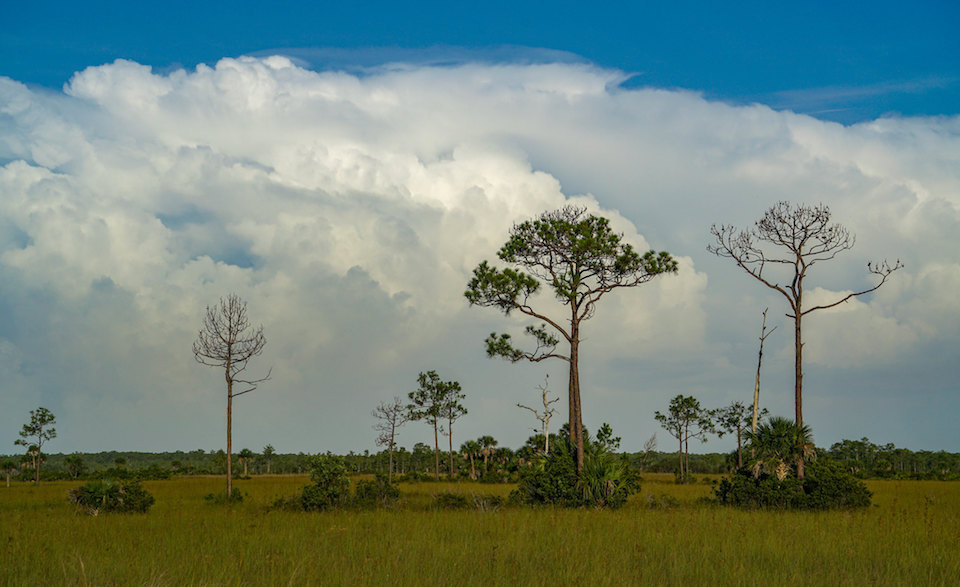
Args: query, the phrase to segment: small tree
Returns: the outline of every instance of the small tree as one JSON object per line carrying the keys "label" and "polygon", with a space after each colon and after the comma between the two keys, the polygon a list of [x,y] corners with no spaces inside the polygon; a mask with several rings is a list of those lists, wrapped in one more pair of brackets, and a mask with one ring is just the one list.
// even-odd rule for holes
{"label": "small tree", "polygon": [[[716,242],[706,248],[709,252],[732,260],[752,277],[786,298],[791,311],[786,315],[794,320],[795,374],[795,422],[798,427],[803,427],[802,404],[802,318],[815,311],[834,307],[851,299],[878,290],[893,272],[903,267],[898,259],[892,266],[885,261],[879,264],[867,263],[868,272],[880,278],[873,287],[848,294],[835,301],[811,307],[804,307],[804,283],[809,271],[816,263],[833,259],[840,253],[853,247],[856,239],[843,225],[831,224],[830,208],[822,203],[815,206],[797,205],[781,201],[768,210],[752,229],[740,230],[731,225],[713,225],[710,230]],[[798,478],[803,479],[803,459],[797,462]],[[775,275],[778,268],[787,269],[781,276]]]}
{"label": "small tree", "polygon": [[10,476],[18,470],[17,464],[14,460],[7,458],[0,462],[0,471],[2,471],[5,476],[6,483],[6,487],[10,488]]}
{"label": "small tree", "polygon": [[243,476],[246,477],[248,476],[248,465],[250,461],[254,458],[255,454],[248,448],[243,448],[238,454],[238,459],[243,465]]}
{"label": "small tree", "polygon": [[[559,401],[559,397],[551,399],[547,398],[548,390],[549,375],[546,375],[544,386],[538,386],[541,392],[543,411],[542,413],[535,409],[517,402],[517,406],[523,408],[532,412],[541,425],[539,432],[544,439],[544,456],[549,455],[549,422],[556,410],[550,407],[550,405]],[[534,432],[538,432],[534,427]]]}
{"label": "small tree", "polygon": [[484,473],[487,473],[488,469],[488,463],[489,457],[493,455],[495,448],[498,444],[498,442],[493,436],[485,435],[477,439],[477,442],[481,445],[480,453],[484,458]]}
{"label": "small tree", "polygon": [[402,425],[409,421],[407,410],[398,396],[394,396],[392,402],[380,402],[371,414],[376,418],[374,429],[379,433],[376,442],[378,446],[388,446],[389,456],[388,483],[392,483],[395,441],[398,430]]}
{"label": "small tree", "polygon": [[[789,474],[792,464],[812,458],[816,454],[811,431],[808,425],[798,426],[787,418],[775,416],[760,424],[756,432],[747,432],[747,438],[754,456],[751,465],[755,477],[759,477],[762,472],[772,473],[781,481]],[[797,467],[797,476],[800,477],[800,469]]]}
{"label": "small tree", "polygon": [[454,475],[454,467],[453,462],[454,454],[452,449],[453,443],[453,432],[452,430],[454,422],[469,412],[461,403],[465,396],[462,392],[458,382],[452,382],[453,385],[448,388],[441,411],[442,418],[446,421],[446,426],[441,428],[441,432],[448,437],[449,461],[448,473],[451,479]]}
{"label": "small tree", "polygon": [[470,477],[472,481],[476,479],[475,457],[480,453],[481,449],[480,445],[476,440],[471,440],[463,443],[460,448],[461,453],[469,458],[471,467],[471,472]]}
{"label": "small tree", "polygon": [[65,457],[64,462],[64,467],[71,478],[76,479],[83,475],[86,470],[86,464],[80,454],[73,454]]}
{"label": "small tree", "polygon": [[[44,407],[40,407],[30,411],[30,422],[24,424],[19,434],[20,438],[15,441],[16,445],[28,447],[28,455],[31,459],[35,474],[35,484],[39,486],[41,463],[43,459],[42,447],[45,442],[51,440],[57,436],[56,429],[52,427],[56,422],[54,414]],[[29,439],[34,439],[33,443],[29,443]]]}
{"label": "small tree", "polygon": [[712,412],[701,407],[699,401],[691,396],[678,395],[671,400],[667,415],[655,411],[655,418],[668,433],[679,441],[679,449],[678,453],[680,461],[678,479],[682,481],[687,480],[689,473],[689,439],[694,438],[705,442],[707,434],[713,432]]}
{"label": "small tree", "polygon": [[261,354],[266,343],[262,325],[255,329],[251,326],[247,313],[247,304],[234,294],[230,294],[225,298],[221,298],[217,306],[213,307],[207,306],[197,340],[193,343],[193,351],[196,361],[204,365],[223,368],[227,391],[226,464],[227,494],[228,498],[233,495],[232,477],[232,402],[235,397],[254,391],[260,383],[269,379],[270,370],[264,378],[251,380],[243,378],[243,374],[252,358]]}
{"label": "small tree", "polygon": [[439,481],[439,437],[440,423],[448,414],[448,398],[453,394],[460,392],[460,384],[455,381],[442,382],[437,373],[432,370],[425,373],[421,372],[418,377],[419,388],[407,395],[412,402],[407,407],[408,420],[424,420],[431,425],[434,431],[435,443],[435,475]]}
{"label": "small tree", "polygon": [[271,470],[271,464],[273,456],[276,454],[273,446],[269,444],[263,448],[262,455],[266,463],[267,470],[267,474],[270,474]]}
{"label": "small tree", "polygon": [[[715,411],[716,425],[721,436],[724,433],[736,433],[737,443],[737,468],[743,468],[742,445],[742,436],[744,431],[751,423],[753,419],[753,414],[757,413],[755,406],[748,408],[742,402],[736,401],[729,405]],[[761,417],[767,413],[766,407],[758,413]]]}
{"label": "small tree", "polygon": [[[570,438],[575,448],[577,473],[582,473],[584,458],[579,370],[579,348],[581,341],[581,323],[594,315],[597,302],[606,294],[616,289],[641,285],[662,274],[677,272],[677,263],[668,253],[651,251],[639,254],[616,233],[611,230],[608,219],[587,214],[585,208],[567,206],[513,226],[508,240],[498,252],[499,259],[518,268],[497,269],[484,261],[475,268],[465,295],[471,305],[496,308],[506,315],[516,311],[542,322],[540,326],[528,325],[525,332],[533,338],[536,346],[531,352],[514,347],[509,334],[491,334],[486,340],[488,356],[505,358],[513,362],[523,360],[538,362],[552,357],[563,360],[569,364],[568,398]],[[531,305],[530,298],[540,290],[541,281],[548,284],[557,300],[569,309],[568,320],[554,319]],[[560,338],[569,346],[565,354],[556,351]]]}

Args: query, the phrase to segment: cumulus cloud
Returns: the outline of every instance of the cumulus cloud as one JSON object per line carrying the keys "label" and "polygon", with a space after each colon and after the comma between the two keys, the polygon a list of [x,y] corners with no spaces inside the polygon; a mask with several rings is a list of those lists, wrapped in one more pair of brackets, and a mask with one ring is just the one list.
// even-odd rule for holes
{"label": "cumulus cloud", "polygon": [[[586,328],[584,406],[589,427],[609,420],[634,449],[656,430],[651,415],[677,393],[695,393],[709,406],[737,399],[751,362],[760,310],[781,303],[733,266],[704,252],[713,221],[748,225],[776,200],[823,201],[859,236],[856,249],[819,268],[813,296],[863,287],[867,258],[901,256],[908,266],[885,289],[810,321],[808,368],[848,372],[896,363],[909,370],[911,357],[931,345],[957,345],[957,264],[960,119],[888,119],[847,127],[757,105],[738,107],[711,102],[691,92],[620,88],[625,74],[579,62],[475,63],[314,71],[284,56],[243,57],[159,75],[145,65],[123,60],[78,72],[59,94],[42,93],[0,77],[0,308],[0,369],[18,389],[1,423],[11,429],[33,406],[50,403],[77,449],[220,447],[221,378],[193,363],[189,350],[204,306],[233,291],[248,301],[254,320],[263,322],[269,342],[260,366],[274,365],[274,379],[238,406],[237,442],[255,448],[270,442],[281,450],[372,449],[368,412],[378,401],[413,389],[418,370],[434,369],[465,384],[471,414],[463,435],[493,433],[506,445],[522,443],[529,424],[513,406],[552,366],[509,365],[485,359],[481,340],[492,330],[520,331],[523,322],[466,306],[462,293],[473,266],[494,256],[513,223],[572,202],[604,215],[639,249],[669,250],[680,259],[681,272],[609,297]],[[917,377],[938,381],[953,365],[944,364]],[[790,339],[784,334],[775,351],[788,355]],[[647,391],[636,394],[639,371]],[[404,444],[420,439],[412,429]]]}

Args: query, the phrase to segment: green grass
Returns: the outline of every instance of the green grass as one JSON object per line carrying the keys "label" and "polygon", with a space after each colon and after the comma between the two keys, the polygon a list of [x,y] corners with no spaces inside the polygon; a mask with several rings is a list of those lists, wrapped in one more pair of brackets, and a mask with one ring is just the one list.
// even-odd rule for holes
{"label": "green grass", "polygon": [[[223,489],[223,478],[185,478],[143,484],[158,500],[147,515],[77,515],[65,494],[78,483],[16,484],[8,490],[0,485],[0,583],[12,585],[139,585],[254,584],[337,585],[372,584],[545,585],[568,584],[764,585],[789,583],[809,585],[952,585],[960,575],[960,482],[869,482],[876,506],[858,512],[748,512],[704,505],[696,500],[710,494],[710,485],[674,485],[666,476],[648,475],[641,492],[619,511],[503,509],[497,512],[432,510],[433,494],[443,491],[505,495],[511,487],[461,483],[427,483],[404,485],[401,506],[391,511],[300,513],[269,511],[267,506],[280,495],[290,495],[307,482],[307,477],[260,477],[235,483],[248,497],[233,507],[207,505],[202,495]],[[679,506],[671,509],[649,509],[646,496],[660,494],[676,497]]]}

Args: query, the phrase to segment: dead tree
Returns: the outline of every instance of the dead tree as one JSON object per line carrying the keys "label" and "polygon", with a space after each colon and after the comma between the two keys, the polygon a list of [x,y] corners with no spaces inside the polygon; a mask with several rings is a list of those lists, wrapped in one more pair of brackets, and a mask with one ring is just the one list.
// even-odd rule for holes
{"label": "dead tree", "polygon": [[[768,308],[764,308],[763,315],[761,334],[759,338],[760,342],[758,360],[758,365],[756,374],[752,414],[752,432],[756,433],[758,423],[758,419],[761,365],[762,361],[764,343],[766,338],[775,331],[777,327],[775,327],[767,333],[765,324]],[[742,462],[738,465],[742,466]]]}
{"label": "dead tree", "polygon": [[392,402],[380,402],[377,407],[373,410],[372,414],[377,420],[373,428],[379,433],[376,442],[378,446],[388,446],[389,456],[388,481],[392,484],[393,458],[397,429],[409,421],[406,407],[398,396],[394,396]]}
{"label": "dead tree", "polygon": [[541,429],[540,433],[544,436],[544,452],[545,456],[549,456],[549,421],[556,412],[556,409],[550,407],[550,405],[559,401],[559,397],[549,400],[547,397],[548,391],[549,375],[546,375],[544,386],[538,386],[541,392],[543,406],[544,410],[542,414],[537,410],[517,402],[517,406],[531,411],[534,415],[541,423]]}
{"label": "dead tree", "polygon": [[[741,230],[731,225],[713,225],[710,230],[716,241],[706,248],[709,252],[732,260],[752,277],[784,296],[788,301],[790,312],[786,315],[794,320],[795,332],[795,422],[798,427],[803,427],[802,406],[802,318],[815,311],[834,307],[851,299],[878,290],[893,272],[903,267],[899,259],[892,266],[886,260],[878,264],[867,263],[868,271],[880,278],[873,287],[851,293],[833,302],[805,308],[803,304],[804,283],[809,271],[816,263],[833,259],[840,253],[853,247],[856,239],[845,226],[830,222],[831,216],[829,207],[823,204],[812,206],[781,201],[765,212],[762,218],[751,229]],[[798,476],[803,479],[803,463],[798,461]],[[778,275],[777,269],[787,269]]]}
{"label": "dead tree", "polygon": [[227,420],[226,435],[227,493],[228,499],[232,499],[232,402],[234,397],[254,391],[260,383],[269,379],[271,371],[264,377],[259,379],[247,379],[243,377],[249,361],[254,357],[261,354],[266,343],[262,325],[255,329],[251,326],[247,313],[247,304],[234,294],[230,294],[225,298],[221,298],[215,307],[207,307],[197,339],[193,344],[193,351],[196,361],[204,365],[223,368],[227,391]]}

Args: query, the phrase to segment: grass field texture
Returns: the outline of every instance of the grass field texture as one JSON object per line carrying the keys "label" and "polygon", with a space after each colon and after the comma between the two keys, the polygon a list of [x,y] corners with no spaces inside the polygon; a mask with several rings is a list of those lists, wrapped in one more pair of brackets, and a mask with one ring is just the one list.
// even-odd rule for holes
{"label": "grass field texture", "polygon": [[[800,512],[742,511],[708,505],[698,499],[712,494],[709,484],[674,485],[671,476],[647,475],[641,492],[618,511],[505,508],[495,511],[445,511],[432,508],[434,494],[444,491],[505,496],[512,487],[462,483],[402,484],[403,500],[392,510],[297,513],[267,510],[276,497],[289,496],[308,481],[307,477],[268,476],[235,482],[247,498],[236,506],[209,505],[202,496],[223,489],[223,477],[191,477],[143,484],[158,500],[147,515],[106,514],[95,517],[78,514],[65,495],[79,483],[53,482],[36,487],[22,483],[0,488],[0,583],[7,585],[343,585],[367,584],[504,585],[759,585],[782,584],[825,585],[956,585],[960,577],[960,482],[868,481],[876,505],[858,512]],[[665,509],[649,507],[652,496],[675,497],[676,505]]]}

